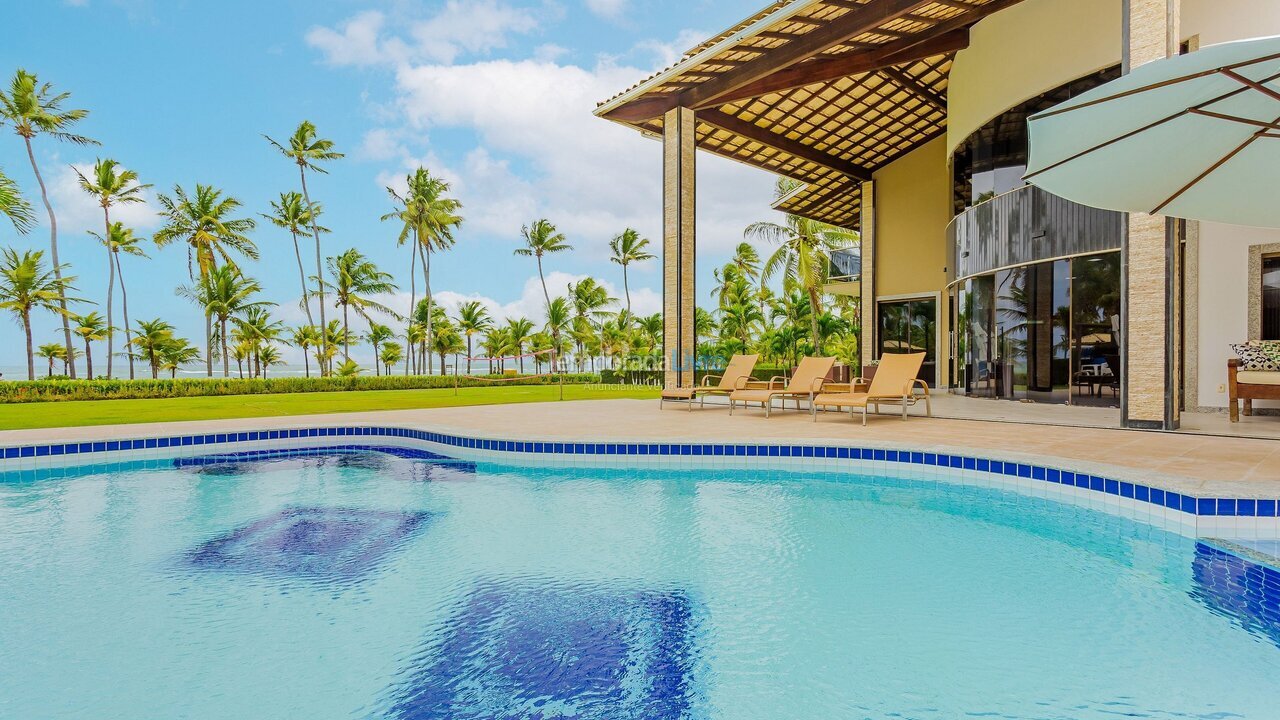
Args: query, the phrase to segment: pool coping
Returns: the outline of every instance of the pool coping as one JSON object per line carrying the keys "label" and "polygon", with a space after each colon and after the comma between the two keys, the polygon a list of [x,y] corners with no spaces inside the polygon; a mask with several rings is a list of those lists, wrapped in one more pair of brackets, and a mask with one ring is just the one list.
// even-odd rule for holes
{"label": "pool coping", "polygon": [[[1001,478],[1034,481],[1122,499],[1180,513],[1188,518],[1280,518],[1280,497],[1203,496],[1162,485],[1160,476],[1135,477],[1141,473],[1125,468],[1054,458],[1019,457],[1012,453],[894,443],[860,443],[811,440],[726,442],[722,440],[670,441],[611,439],[574,439],[507,436],[372,423],[356,423],[230,432],[200,432],[0,446],[0,472],[44,467],[89,464],[120,453],[141,450],[189,450],[201,447],[323,438],[391,438],[428,443],[466,453],[506,453],[503,459],[530,458],[564,461],[638,459],[649,461],[735,461],[796,459],[850,461],[850,472],[909,466],[966,471]],[[84,463],[66,461],[84,457]]]}

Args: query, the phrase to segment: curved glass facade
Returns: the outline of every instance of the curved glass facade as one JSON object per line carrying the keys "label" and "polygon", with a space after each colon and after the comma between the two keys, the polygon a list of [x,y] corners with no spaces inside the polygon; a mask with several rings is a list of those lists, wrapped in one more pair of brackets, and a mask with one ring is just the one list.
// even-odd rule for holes
{"label": "curved glass facade", "polygon": [[949,229],[951,286],[953,385],[957,393],[1015,400],[1109,406],[1119,406],[1120,373],[1119,326],[1120,311],[1122,214],[1081,206],[1024,183],[1028,155],[1027,116],[1051,107],[1120,75],[1116,67],[1071,82],[999,115],[961,144],[953,157],[955,217]]}

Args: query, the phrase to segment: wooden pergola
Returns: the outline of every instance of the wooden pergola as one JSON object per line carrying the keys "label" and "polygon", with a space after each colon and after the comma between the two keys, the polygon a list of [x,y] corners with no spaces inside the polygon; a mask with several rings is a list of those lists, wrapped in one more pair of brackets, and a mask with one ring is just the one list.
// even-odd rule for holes
{"label": "wooden pergola", "polygon": [[[804,186],[776,203],[775,208],[859,231],[863,214],[871,212],[872,175],[877,170],[946,132],[948,77],[955,52],[967,47],[972,24],[1021,0],[781,0],[689,51],[679,62],[599,105],[596,115],[664,139],[664,313],[669,385],[690,385],[693,379],[694,225],[694,154],[698,148],[801,181]],[[875,260],[864,232],[863,265]]]}

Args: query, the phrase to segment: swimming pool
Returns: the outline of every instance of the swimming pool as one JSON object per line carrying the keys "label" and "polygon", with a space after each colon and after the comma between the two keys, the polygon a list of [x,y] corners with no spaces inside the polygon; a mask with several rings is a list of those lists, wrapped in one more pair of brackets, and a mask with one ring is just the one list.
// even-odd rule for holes
{"label": "swimming pool", "polygon": [[1280,698],[1280,574],[1242,552],[1095,510],[993,487],[942,482],[922,475],[644,467],[533,467],[453,460],[418,449],[348,447],[241,455],[226,447],[206,455],[9,473],[0,482],[0,718],[608,718],[956,718],[1273,717]]}

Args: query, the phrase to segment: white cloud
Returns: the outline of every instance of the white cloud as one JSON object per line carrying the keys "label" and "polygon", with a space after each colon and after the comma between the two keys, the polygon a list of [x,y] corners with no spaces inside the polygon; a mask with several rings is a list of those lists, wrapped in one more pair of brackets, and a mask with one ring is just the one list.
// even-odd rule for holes
{"label": "white cloud", "polygon": [[424,20],[406,22],[408,39],[382,34],[389,18],[379,11],[364,11],[339,24],[337,29],[317,26],[310,29],[305,36],[307,43],[323,52],[326,62],[333,65],[368,66],[383,64],[401,64],[414,61],[451,63],[464,53],[481,54],[506,47],[512,35],[526,34],[536,29],[538,22],[530,11],[495,0],[449,0],[437,14]]}
{"label": "white cloud", "polygon": [[[102,234],[104,229],[102,209],[96,200],[81,188],[76,170],[92,178],[93,163],[83,162],[68,166],[64,165],[54,172],[49,182],[49,194],[57,217],[60,234],[82,233],[90,230]],[[145,202],[113,205],[111,209],[111,220],[120,222],[136,231],[144,231],[157,227],[160,220],[151,190],[143,190],[141,194]]]}
{"label": "white cloud", "polygon": [[356,154],[359,158],[375,161],[385,161],[406,155],[408,152],[399,141],[395,132],[387,128],[376,128],[366,132]]}
{"label": "white cloud", "polygon": [[655,59],[655,69],[664,69],[673,65],[681,59],[687,51],[705,41],[710,35],[704,31],[690,29],[686,29],[679,32],[675,38],[668,42],[652,39],[642,41],[636,44],[636,49],[651,53]]}
{"label": "white cloud", "polygon": [[593,14],[609,20],[616,20],[622,17],[628,8],[629,4],[629,0],[584,0],[589,11]]}

